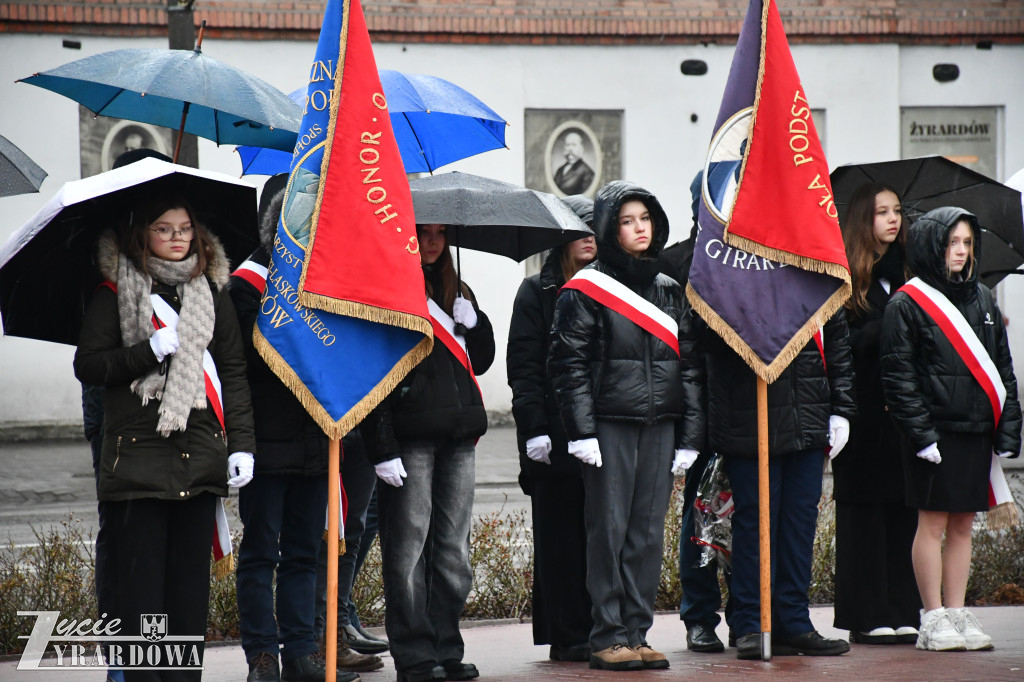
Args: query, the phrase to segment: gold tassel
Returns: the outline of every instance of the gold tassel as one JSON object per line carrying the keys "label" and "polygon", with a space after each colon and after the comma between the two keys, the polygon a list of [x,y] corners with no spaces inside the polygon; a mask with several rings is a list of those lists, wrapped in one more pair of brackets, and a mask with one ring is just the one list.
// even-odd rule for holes
{"label": "gold tassel", "polygon": [[[344,556],[346,553],[346,546],[344,538],[339,538],[338,553],[339,556]],[[327,542],[328,536],[328,532],[326,528],[322,534],[322,538],[324,542]]]}
{"label": "gold tassel", "polygon": [[213,576],[218,579],[224,578],[234,572],[235,568],[233,553],[227,555],[216,561],[214,563],[212,571]]}
{"label": "gold tassel", "polygon": [[1014,501],[1008,501],[999,504],[989,510],[986,516],[986,525],[991,530],[1001,530],[1010,528],[1020,525],[1021,520],[1019,511]]}

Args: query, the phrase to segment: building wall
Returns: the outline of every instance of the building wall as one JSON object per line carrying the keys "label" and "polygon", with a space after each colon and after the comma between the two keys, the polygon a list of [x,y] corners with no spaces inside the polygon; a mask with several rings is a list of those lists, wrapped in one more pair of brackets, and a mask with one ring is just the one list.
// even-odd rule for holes
{"label": "building wall", "polygon": [[[581,46],[447,45],[443,44],[375,45],[378,67],[439,75],[474,93],[508,120],[507,150],[495,150],[444,168],[524,183],[524,109],[614,109],[623,111],[623,176],[652,190],[662,202],[673,225],[671,242],[686,237],[690,228],[688,184],[702,163],[732,58],[733,46]],[[810,104],[825,113],[825,142],[830,165],[896,159],[899,155],[899,114],[901,106],[999,105],[1005,107],[1002,136],[1003,178],[1024,165],[1024,45],[977,48],[846,44],[794,46],[793,52]],[[79,178],[78,105],[60,96],[14,80],[96,53],[126,47],[164,47],[163,40],[0,34],[0,131],[50,173],[40,194],[0,199],[0,239],[5,239],[66,181]],[[72,348],[9,337],[0,337],[0,427],[14,423],[73,422],[80,419],[79,387],[71,372]],[[463,274],[494,324],[500,357],[481,380],[486,405],[495,412],[509,411],[511,397],[502,360],[513,298],[523,273],[523,266],[505,258],[462,250]],[[302,85],[314,53],[315,43],[204,41],[204,54],[250,71],[287,93]],[[1014,350],[1024,354],[1024,298],[1015,282],[1003,285],[1004,311],[1020,324],[1010,326]],[[233,150],[200,140],[200,166],[236,175],[241,171]],[[958,62],[962,76],[955,83],[939,84],[930,77],[933,63]],[[684,59],[704,59],[710,68],[705,76],[683,76],[678,68]],[[81,39],[82,50],[62,49],[63,38]]]}

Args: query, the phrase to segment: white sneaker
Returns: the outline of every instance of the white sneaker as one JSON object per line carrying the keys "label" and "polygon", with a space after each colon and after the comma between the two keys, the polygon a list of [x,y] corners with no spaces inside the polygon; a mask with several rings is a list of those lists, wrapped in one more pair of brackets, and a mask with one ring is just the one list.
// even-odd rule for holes
{"label": "white sneaker", "polygon": [[981,630],[979,622],[975,616],[965,608],[949,609],[946,611],[951,614],[951,619],[965,641],[967,650],[988,650],[993,648],[991,638]]}
{"label": "white sneaker", "polygon": [[895,635],[896,643],[901,644],[912,644],[916,643],[919,633],[917,628],[910,626],[902,626],[895,629]]}
{"label": "white sneaker", "polygon": [[921,624],[916,645],[917,649],[936,651],[958,651],[966,650],[967,646],[966,640],[952,620],[951,611],[941,608],[926,612],[921,611]]}

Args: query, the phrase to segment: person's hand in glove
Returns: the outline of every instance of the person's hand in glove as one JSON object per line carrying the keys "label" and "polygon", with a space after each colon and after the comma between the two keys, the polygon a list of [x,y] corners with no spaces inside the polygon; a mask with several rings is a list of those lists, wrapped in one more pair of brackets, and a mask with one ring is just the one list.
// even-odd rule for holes
{"label": "person's hand in glove", "polygon": [[917,452],[917,456],[929,462],[937,464],[941,462],[941,456],[936,443],[932,443],[925,448]]}
{"label": "person's hand in glove", "polygon": [[247,452],[237,452],[230,455],[228,459],[228,485],[231,487],[241,488],[247,484],[253,479],[254,467],[254,458],[252,454]]}
{"label": "person's hand in glove", "polygon": [[584,463],[600,467],[602,467],[602,460],[598,440],[595,438],[580,439],[582,440],[570,441],[568,444],[568,452]]}
{"label": "person's hand in glove", "polygon": [[167,356],[172,355],[179,349],[179,339],[175,329],[170,327],[164,327],[156,330],[149,340],[150,345],[158,362],[162,362]]}
{"label": "person's hand in glove", "polygon": [[698,451],[690,449],[676,449],[671,469],[673,475],[678,476],[684,474],[693,464],[699,455]]}
{"label": "person's hand in glove", "polygon": [[546,464],[550,465],[550,453],[552,449],[552,443],[548,435],[542,435],[531,438],[526,441],[526,453],[529,459]]}
{"label": "person's hand in glove", "polygon": [[403,487],[403,478],[407,477],[407,473],[400,457],[397,457],[374,465],[377,476],[386,483],[394,487]]}
{"label": "person's hand in glove", "polygon": [[453,307],[453,319],[457,324],[461,324],[468,329],[474,328],[478,322],[478,317],[472,302],[468,300],[460,295],[454,300]]}
{"label": "person's hand in glove", "polygon": [[828,454],[830,460],[835,458],[848,442],[850,431],[850,426],[849,422],[846,418],[836,415],[832,415],[829,419],[829,430],[828,439],[830,447]]}

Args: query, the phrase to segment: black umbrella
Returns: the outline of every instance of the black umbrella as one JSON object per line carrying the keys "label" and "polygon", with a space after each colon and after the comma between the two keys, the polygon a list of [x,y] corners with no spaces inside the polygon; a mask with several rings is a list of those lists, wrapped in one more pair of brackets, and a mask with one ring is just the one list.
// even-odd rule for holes
{"label": "black umbrella", "polygon": [[28,193],[37,192],[47,173],[34,162],[20,149],[4,137],[0,135],[0,197],[11,196]]}
{"label": "black umbrella", "polygon": [[982,281],[989,286],[993,286],[1024,262],[1024,219],[1020,192],[940,155],[894,161],[842,166],[834,170],[830,175],[836,205],[841,220],[845,218],[845,211],[852,194],[864,183],[875,182],[892,187],[900,197],[904,213],[911,221],[932,209],[944,206],[955,206],[968,210],[976,216],[983,230],[979,265]]}
{"label": "black umbrella", "polygon": [[128,206],[141,194],[164,188],[176,190],[192,204],[198,219],[220,239],[231,263],[240,263],[258,246],[256,188],[230,176],[176,165],[152,157],[91,177],[67,183],[24,225],[16,231],[0,249],[0,305],[5,335],[76,345],[86,303],[101,279],[95,264],[97,238],[104,228],[113,228]]}
{"label": "black umbrella", "polygon": [[501,255],[520,262],[529,256],[565,243],[593,235],[592,230],[566,205],[555,195],[484,177],[458,172],[451,172],[419,178],[410,182],[416,222],[420,224],[443,224],[455,227],[449,234],[449,243],[456,246]]}

